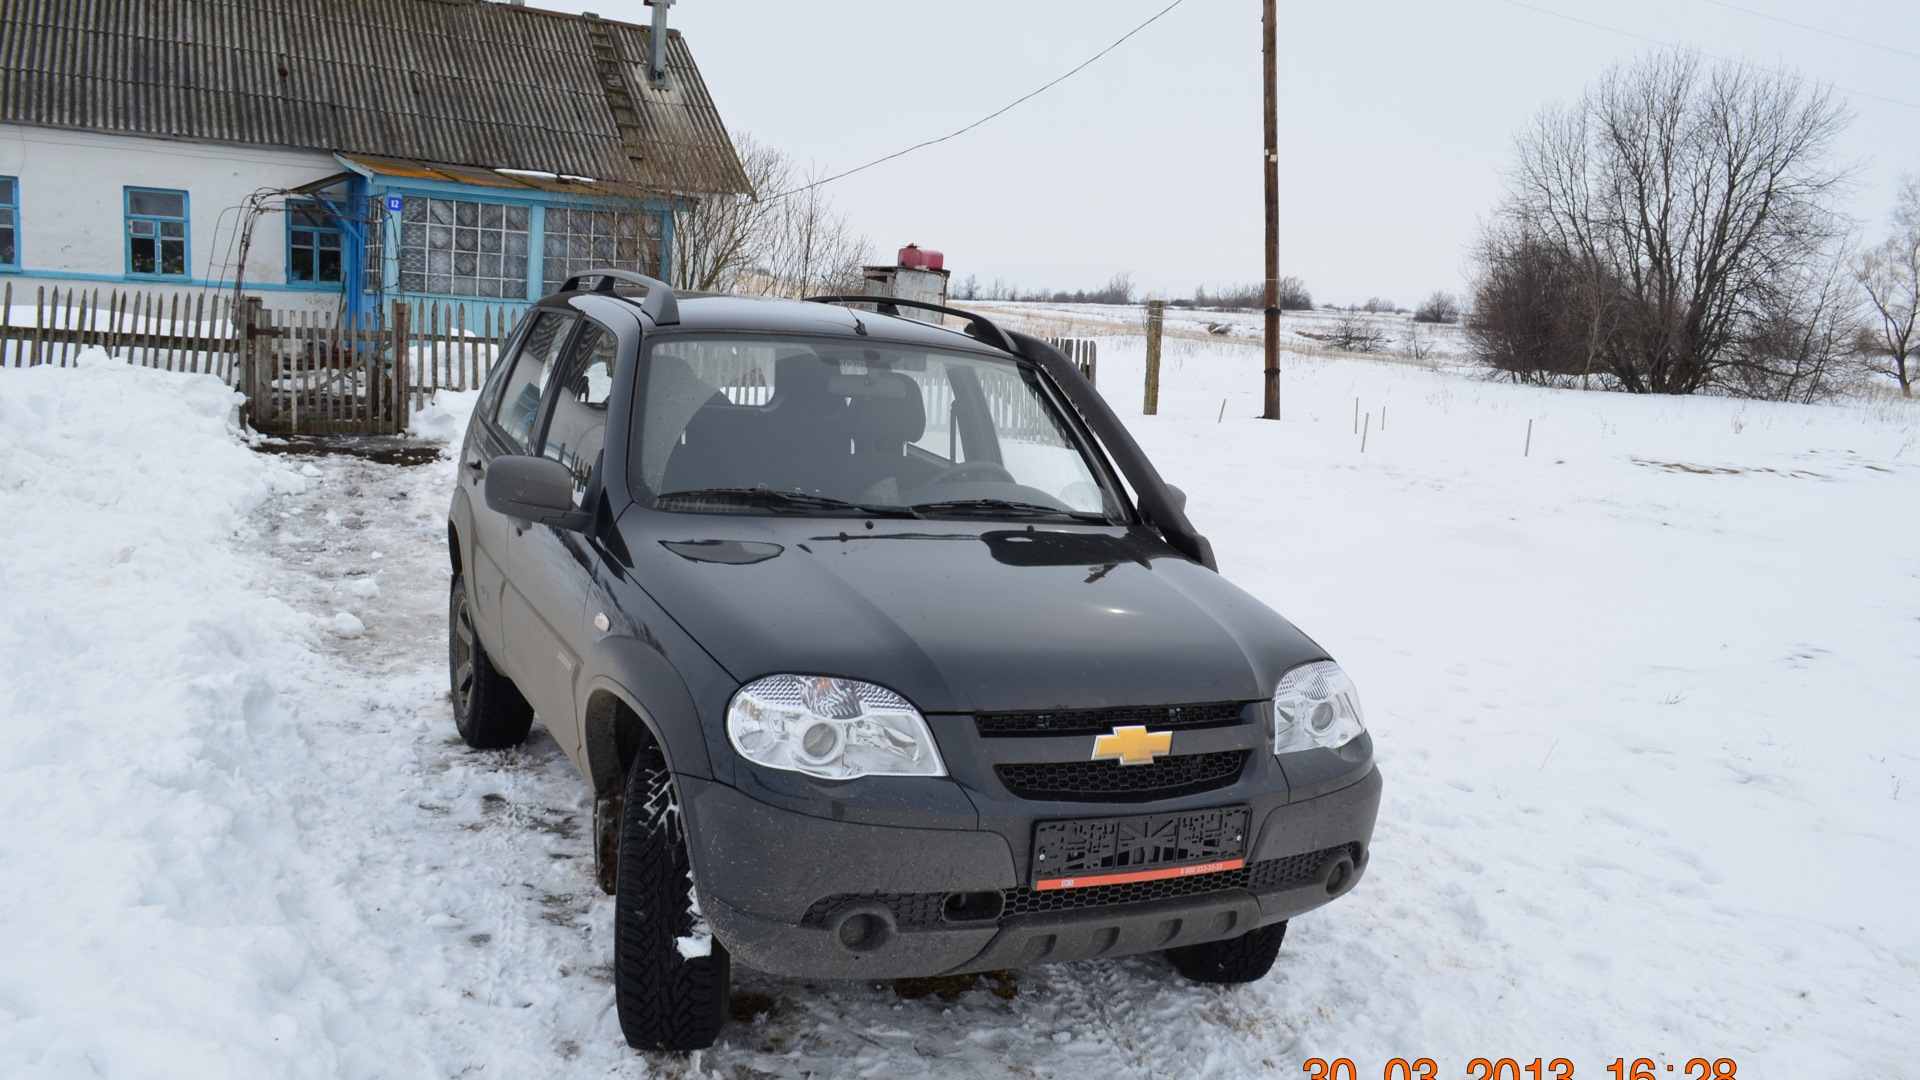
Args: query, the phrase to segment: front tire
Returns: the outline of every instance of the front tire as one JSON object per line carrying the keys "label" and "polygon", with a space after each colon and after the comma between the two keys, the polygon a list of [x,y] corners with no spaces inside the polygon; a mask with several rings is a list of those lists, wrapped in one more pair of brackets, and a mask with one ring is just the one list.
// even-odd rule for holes
{"label": "front tire", "polygon": [[1265,976],[1274,964],[1281,946],[1287,923],[1282,921],[1231,938],[1164,950],[1164,954],[1181,974],[1194,981],[1211,984],[1231,984],[1255,981]]}
{"label": "front tire", "polygon": [[[727,1013],[730,960],[727,951],[697,916],[683,818],[671,774],[658,747],[649,739],[639,750],[630,773],[621,813],[615,916],[615,984],[618,1019],[629,1045],[641,1050],[686,1051],[706,1048],[714,1042]],[[697,955],[703,937],[707,955]]]}
{"label": "front tire", "polygon": [[449,643],[450,689],[456,726],[466,744],[475,749],[502,749],[521,744],[529,735],[534,712],[512,681],[494,667],[478,636],[469,609],[463,575],[457,572],[452,579],[449,604]]}

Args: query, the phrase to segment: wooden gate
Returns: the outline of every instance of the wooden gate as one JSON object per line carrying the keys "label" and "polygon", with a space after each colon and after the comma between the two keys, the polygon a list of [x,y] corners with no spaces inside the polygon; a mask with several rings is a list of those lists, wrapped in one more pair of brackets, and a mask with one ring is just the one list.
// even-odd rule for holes
{"label": "wooden gate", "polygon": [[243,344],[240,388],[248,397],[251,426],[265,434],[319,434],[396,435],[405,431],[410,420],[408,305],[395,303],[388,325],[382,326],[373,316],[319,312],[267,312],[256,297],[242,301],[238,329]]}

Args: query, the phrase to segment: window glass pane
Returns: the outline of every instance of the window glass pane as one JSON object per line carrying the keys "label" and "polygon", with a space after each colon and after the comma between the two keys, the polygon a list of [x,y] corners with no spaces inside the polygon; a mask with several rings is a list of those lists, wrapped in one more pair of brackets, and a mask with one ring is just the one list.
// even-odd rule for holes
{"label": "window glass pane", "polygon": [[322,249],[318,254],[318,274],[320,281],[337,282],[342,281],[342,260],[341,253],[336,246],[333,250]]}
{"label": "window glass pane", "polygon": [[184,275],[186,271],[184,242],[179,240],[163,240],[161,242],[161,262],[160,273],[168,275]]}
{"label": "window glass pane", "polygon": [[611,331],[590,321],[585,326],[566,363],[545,444],[544,455],[569,467],[574,476],[574,506],[580,506],[592,470],[597,466],[603,444],[607,415],[607,406],[618,349],[618,337]]}
{"label": "window glass pane", "polygon": [[142,190],[135,189],[128,192],[129,212],[135,214],[180,218],[185,218],[185,194]]}
{"label": "window glass pane", "polygon": [[[644,498],[658,497],[671,508],[693,509],[700,497],[672,504],[669,493],[757,487],[819,494],[848,502],[914,506],[933,516],[991,516],[996,512],[980,500],[1018,501],[1073,521],[1075,514],[1118,520],[1125,509],[1033,370],[990,357],[894,346],[853,347],[827,340],[675,336],[654,340],[644,358],[644,406],[633,436]],[[699,504],[700,508],[767,513],[721,499]]]}
{"label": "window glass pane", "polygon": [[554,362],[574,321],[573,317],[550,311],[539,312],[511,374],[503,385],[495,420],[522,452],[529,447],[537,422],[541,397]]}
{"label": "window glass pane", "polygon": [[15,211],[11,208],[4,208],[0,210],[0,226],[12,226],[14,223],[14,215]]}
{"label": "window glass pane", "polygon": [[0,204],[13,205],[16,201],[15,179],[8,177],[0,177]]}
{"label": "window glass pane", "polygon": [[[407,201],[406,217],[416,216],[415,201],[422,207],[417,216],[431,219],[431,223],[408,224],[400,231],[398,256],[401,266],[403,291],[424,291],[463,296],[524,297],[526,293],[524,259],[512,272],[496,254],[504,251],[524,255],[527,234],[506,229],[516,216],[524,225],[525,209],[498,204],[435,199]],[[413,274],[424,265],[425,279]]]}
{"label": "window glass pane", "polygon": [[488,372],[476,410],[482,416],[492,415],[499,395],[532,323],[523,320],[515,328]]}
{"label": "window glass pane", "polygon": [[129,230],[131,235],[138,237],[152,237],[155,232],[155,222],[140,220],[129,221]]}
{"label": "window glass pane", "polygon": [[311,251],[296,246],[291,253],[290,273],[294,280],[303,281],[313,280],[313,260]]}
{"label": "window glass pane", "polygon": [[163,237],[176,238],[184,237],[184,223],[179,222],[164,221],[160,223],[160,232]]}
{"label": "window glass pane", "polygon": [[130,259],[132,273],[152,274],[156,272],[155,251],[155,240],[135,238],[130,242]]}

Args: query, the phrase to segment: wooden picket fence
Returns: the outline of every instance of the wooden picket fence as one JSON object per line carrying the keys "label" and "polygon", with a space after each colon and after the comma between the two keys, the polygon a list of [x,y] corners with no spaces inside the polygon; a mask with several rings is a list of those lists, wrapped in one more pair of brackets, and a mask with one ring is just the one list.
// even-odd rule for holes
{"label": "wooden picket fence", "polygon": [[7,283],[0,287],[0,367],[72,366],[84,349],[99,348],[130,364],[216,376],[248,394],[248,423],[270,434],[394,434],[406,429],[412,412],[426,405],[438,390],[472,390],[482,384],[524,309],[457,302],[392,303],[382,318],[266,308],[257,297],[235,302],[230,295],[158,295],[129,292],[38,287],[29,299]]}
{"label": "wooden picket fence", "polygon": [[[11,282],[0,288],[0,366],[71,365],[85,348],[103,348],[132,363],[169,370],[213,374],[233,383],[240,344],[233,330],[233,301],[227,296],[165,297],[113,291],[38,288],[29,305],[24,294],[18,300]],[[30,306],[31,313],[24,316],[16,305]]]}
{"label": "wooden picket fence", "polygon": [[1089,382],[1097,383],[1097,342],[1091,339],[1055,338],[1045,338],[1047,343],[1060,351],[1076,365]]}

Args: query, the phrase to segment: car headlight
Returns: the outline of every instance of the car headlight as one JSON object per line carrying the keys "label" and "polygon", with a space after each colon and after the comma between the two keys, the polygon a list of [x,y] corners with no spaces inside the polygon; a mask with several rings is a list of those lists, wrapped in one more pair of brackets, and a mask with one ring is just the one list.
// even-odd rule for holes
{"label": "car headlight", "polygon": [[1363,715],[1354,682],[1333,661],[1318,661],[1293,668],[1284,675],[1274,693],[1274,753],[1280,754],[1320,747],[1332,748],[1344,745],[1364,732]]}
{"label": "car headlight", "polygon": [[945,776],[946,771],[922,714],[894,691],[870,683],[831,677],[784,674],[757,679],[736,691],[727,710],[727,730],[732,745],[745,759],[763,765],[829,779],[848,779],[872,775]]}

